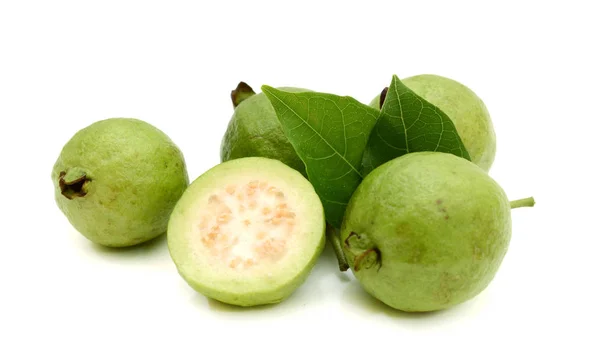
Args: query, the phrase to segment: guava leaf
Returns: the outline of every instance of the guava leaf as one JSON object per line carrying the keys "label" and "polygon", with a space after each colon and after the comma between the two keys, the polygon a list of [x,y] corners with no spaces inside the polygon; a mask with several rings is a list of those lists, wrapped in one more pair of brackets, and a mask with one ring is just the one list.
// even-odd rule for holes
{"label": "guava leaf", "polygon": [[314,187],[323,204],[327,221],[335,227],[339,228],[349,199],[362,180],[361,169],[363,153],[371,132],[380,112],[350,97],[316,92],[287,92],[264,85],[262,90],[273,106],[286,136],[305,165],[308,178]]}
{"label": "guava leaf", "polygon": [[411,152],[430,151],[451,153],[469,160],[470,157],[451,119],[439,108],[423,99],[402,83],[398,77],[394,75],[386,95],[377,123],[372,131],[364,153],[361,172],[364,176],[380,165],[395,158]]}

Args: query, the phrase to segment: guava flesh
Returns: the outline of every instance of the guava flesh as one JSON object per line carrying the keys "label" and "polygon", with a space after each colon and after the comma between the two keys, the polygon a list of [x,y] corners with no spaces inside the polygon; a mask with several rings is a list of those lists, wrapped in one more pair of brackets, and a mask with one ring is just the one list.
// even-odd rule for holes
{"label": "guava flesh", "polygon": [[467,160],[451,154],[427,152],[416,152],[393,159],[372,171],[359,186],[350,200],[341,229],[342,247],[355,276],[366,291],[389,306],[404,311],[432,311],[451,307],[474,297],[487,287],[495,275],[507,251],[511,235],[510,204],[502,188],[479,167]]}
{"label": "guava flesh", "polygon": [[311,184],[297,171],[274,159],[253,157],[227,161],[212,168],[195,180],[185,192],[172,214],[168,230],[168,242],[171,256],[180,274],[191,287],[208,297],[230,304],[242,306],[252,306],[280,302],[293,293],[306,279],[323,249],[325,240],[325,223],[323,207]]}
{"label": "guava flesh", "polygon": [[171,211],[189,183],[185,160],[180,150],[167,135],[147,122],[130,118],[112,118],[93,123],[77,132],[64,146],[53,167],[51,176],[54,186],[56,203],[75,229],[92,242],[109,247],[122,247],[135,245],[152,239],[165,232]]}
{"label": "guava flesh", "polygon": [[[418,95],[442,110],[453,122],[462,141],[470,156],[472,162],[476,164],[486,171],[489,171],[493,164],[496,152],[496,135],[490,115],[484,103],[477,94],[464,85],[456,81],[442,76],[426,74],[406,78],[401,81]],[[370,106],[380,109],[380,94],[371,101]]]}
{"label": "guava flesh", "polygon": [[[282,162],[306,176],[306,172],[304,164],[285,135],[274,109],[265,94],[261,92],[245,99],[237,105],[222,140],[220,154],[222,162],[245,157],[264,157],[278,160]],[[304,92],[310,90],[293,87],[280,87],[281,90],[292,92]]]}

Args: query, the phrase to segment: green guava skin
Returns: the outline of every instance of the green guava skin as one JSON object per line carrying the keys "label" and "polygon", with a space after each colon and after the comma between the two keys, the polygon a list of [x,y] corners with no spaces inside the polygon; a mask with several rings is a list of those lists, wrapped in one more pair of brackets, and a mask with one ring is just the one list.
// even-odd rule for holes
{"label": "green guava skin", "polygon": [[[355,275],[364,289],[373,296],[395,309],[412,312],[434,311],[451,307],[473,298],[485,289],[494,277],[507,251],[511,235],[510,203],[502,188],[479,167],[467,160],[451,154],[427,152],[414,152],[389,161],[372,171],[359,186],[350,200],[341,229],[341,239],[345,254]],[[379,249],[379,264],[374,263],[375,251],[362,261],[356,259],[369,248]],[[350,236],[355,232],[360,238]]]}
{"label": "green guava skin", "polygon": [[[454,80],[441,76],[429,74],[424,74],[406,78],[401,81],[418,95],[442,110],[453,122],[469,154],[472,161],[488,173],[494,161],[496,152],[496,135],[490,115],[483,101],[470,89],[464,85]],[[371,101],[370,106],[380,109],[380,94]]]}
{"label": "green guava skin", "polygon": [[[235,109],[221,143],[220,155],[222,162],[245,157],[264,157],[278,160],[307,176],[304,164],[285,135],[274,109],[265,94],[261,92],[246,99],[238,105]],[[280,90],[292,92],[305,92],[310,90],[293,87],[281,87]]]}
{"label": "green guava skin", "polygon": [[[180,150],[167,135],[147,122],[131,118],[111,118],[96,122],[78,131],[64,146],[53,167],[52,174],[56,203],[75,229],[92,242],[109,247],[121,247],[132,246],[152,239],[165,232],[171,211],[189,183],[185,160]],[[62,194],[59,181],[62,171],[68,176],[75,175],[79,172],[85,173],[90,182],[84,183],[85,196],[69,199]]]}
{"label": "green guava skin", "polygon": [[[325,213],[319,198],[311,184],[298,171],[294,170],[277,160],[261,157],[247,157],[221,163],[210,169],[192,182],[176,206],[170,218],[167,234],[168,247],[172,259],[180,275],[191,288],[205,296],[224,303],[244,307],[260,306],[280,303],[286,299],[305,282],[323,251],[325,244]],[[274,281],[266,277],[257,278],[255,282],[245,279],[229,277],[223,285],[211,280],[202,279],[203,272],[206,271],[194,256],[185,237],[191,226],[195,225],[198,217],[193,208],[196,201],[221,183],[223,176],[232,173],[243,174],[243,170],[259,168],[266,176],[273,175],[281,176],[298,190],[304,193],[303,197],[313,209],[312,213],[313,217],[304,239],[310,238],[316,244],[306,248],[301,261],[295,264],[290,278],[286,280]]]}

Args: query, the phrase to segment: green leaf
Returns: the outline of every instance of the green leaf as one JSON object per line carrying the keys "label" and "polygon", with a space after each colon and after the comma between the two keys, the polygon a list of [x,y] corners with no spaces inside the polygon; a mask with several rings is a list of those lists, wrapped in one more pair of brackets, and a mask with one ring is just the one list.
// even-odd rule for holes
{"label": "green leaf", "polygon": [[347,96],[343,97],[319,92],[287,92],[264,85],[262,90],[273,106],[286,136],[305,165],[309,181],[312,183],[323,204],[327,221],[335,227],[339,228],[349,199],[362,180],[361,169],[363,154],[371,131],[377,120],[378,111]]}
{"label": "green leaf", "polygon": [[452,121],[442,110],[420,97],[402,83],[398,77],[394,75],[382,107],[378,121],[370,136],[368,144],[364,152],[362,174],[365,175],[380,165],[395,158],[411,152],[430,151],[451,153],[469,160],[470,157]]}

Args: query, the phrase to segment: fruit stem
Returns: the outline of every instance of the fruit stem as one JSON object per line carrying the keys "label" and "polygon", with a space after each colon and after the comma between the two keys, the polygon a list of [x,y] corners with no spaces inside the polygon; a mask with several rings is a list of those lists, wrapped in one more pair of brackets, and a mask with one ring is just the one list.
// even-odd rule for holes
{"label": "fruit stem", "polygon": [[535,205],[535,201],[533,197],[529,197],[523,199],[515,200],[510,202],[511,209],[525,207],[532,207]]}
{"label": "fruit stem", "polygon": [[254,90],[247,84],[244,82],[239,82],[238,86],[232,91],[231,92],[231,98],[233,105],[234,109],[235,108],[242,102],[255,94]]}
{"label": "fruit stem", "polygon": [[343,272],[349,270],[349,265],[344,254],[342,249],[339,230],[328,224],[327,223],[327,228],[326,235],[328,240],[331,244],[333,248],[338,261],[339,269]]}

